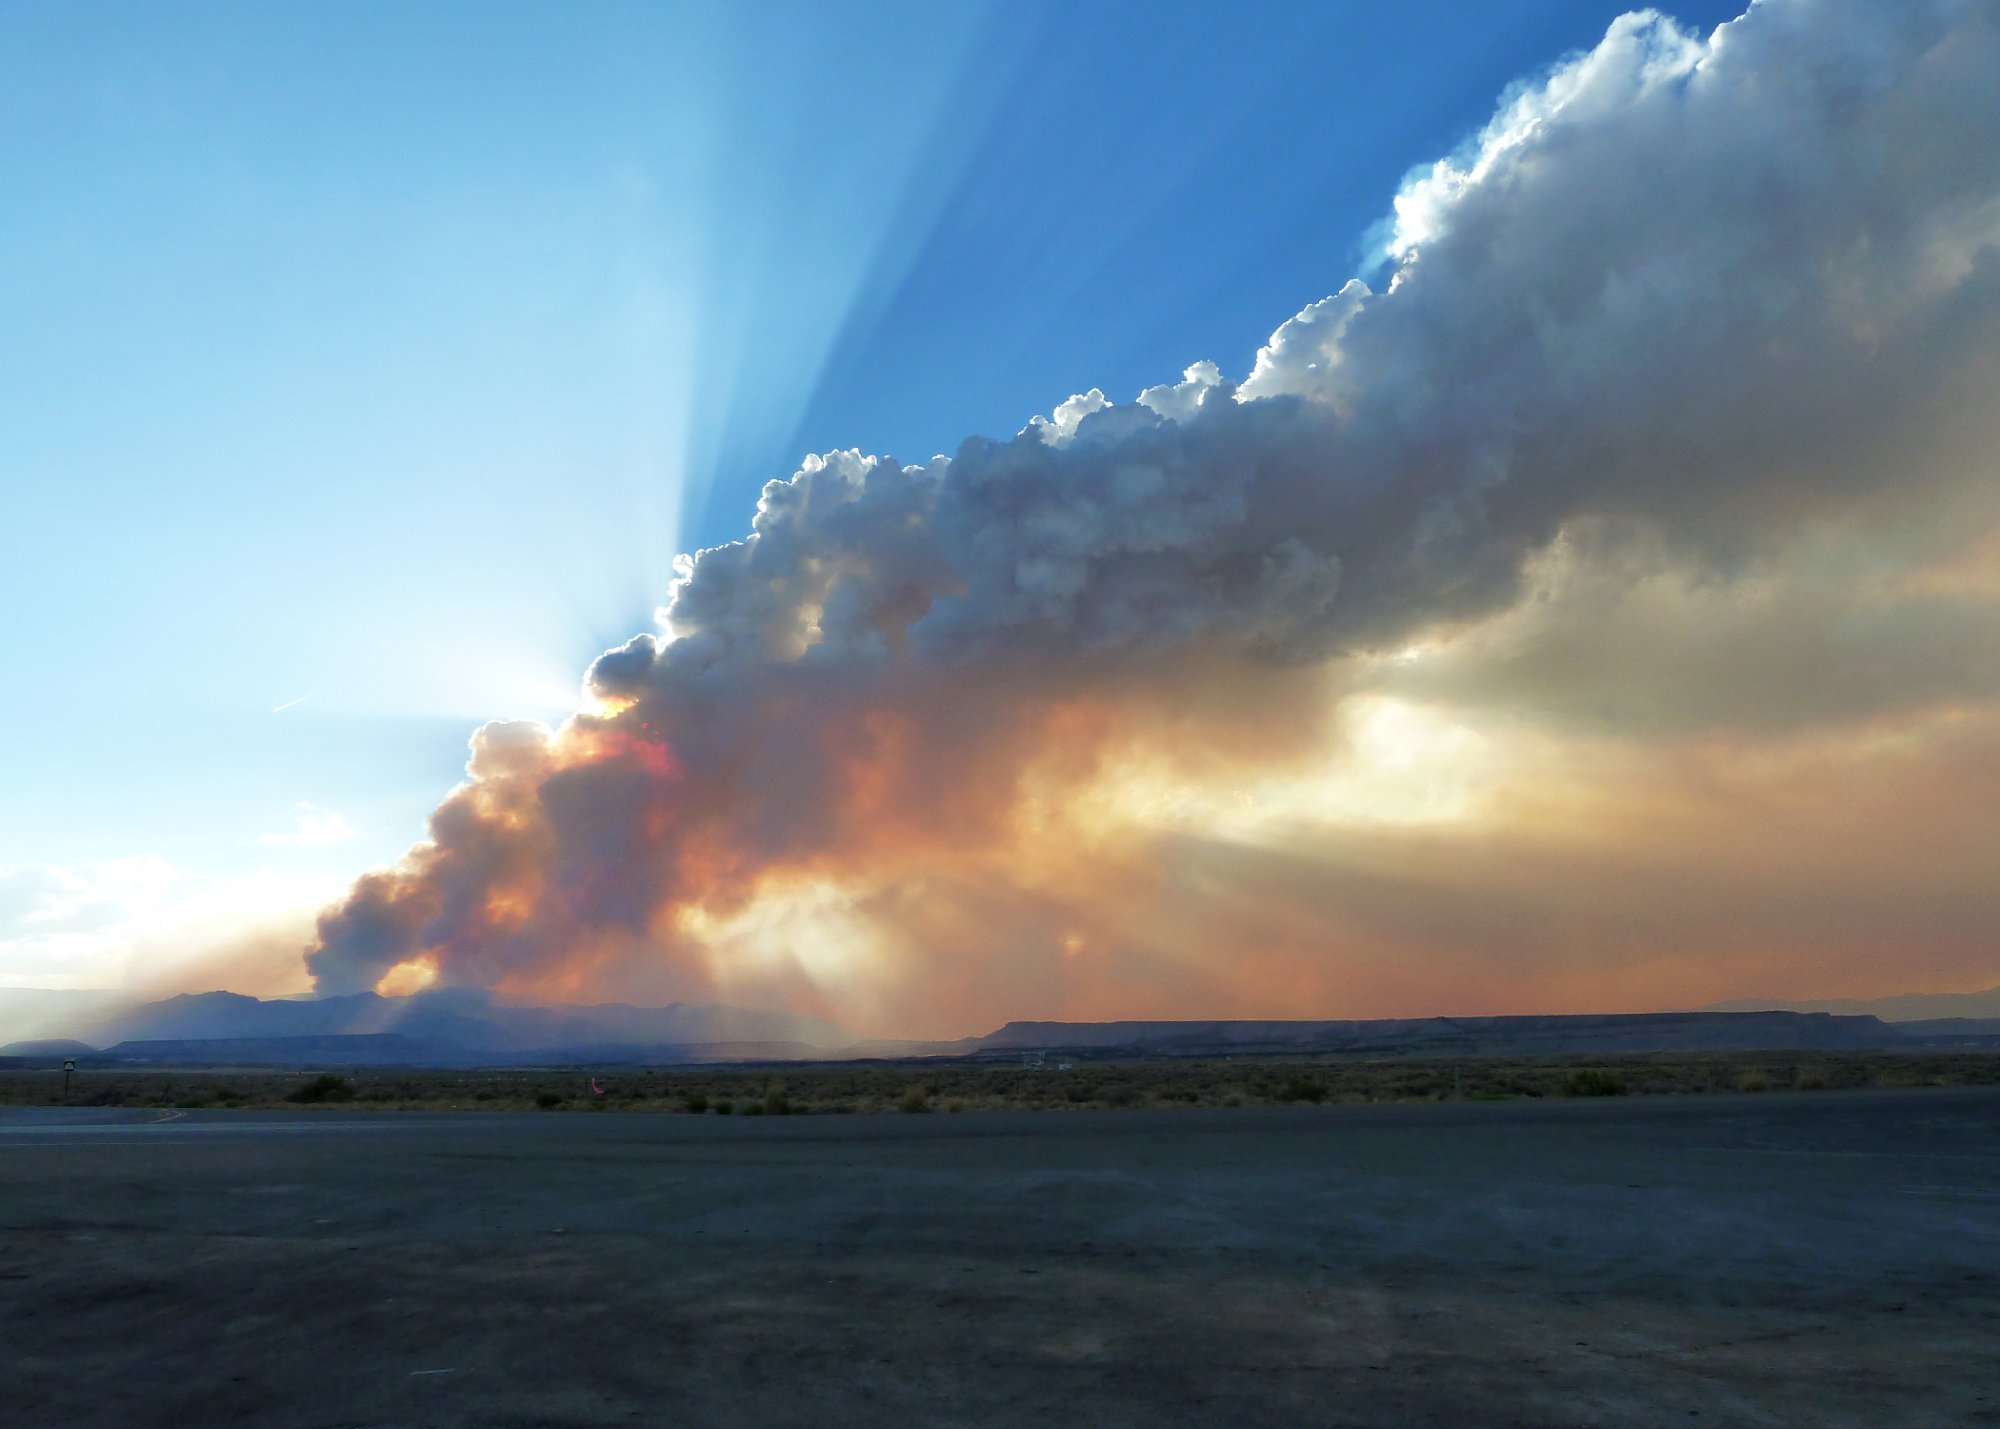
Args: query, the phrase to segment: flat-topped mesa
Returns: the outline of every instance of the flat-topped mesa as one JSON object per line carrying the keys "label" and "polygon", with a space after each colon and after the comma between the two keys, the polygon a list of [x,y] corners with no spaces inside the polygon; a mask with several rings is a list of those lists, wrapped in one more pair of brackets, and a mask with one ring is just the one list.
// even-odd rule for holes
{"label": "flat-topped mesa", "polygon": [[1012,1021],[980,1042],[984,1050],[1041,1049],[1128,1050],[1139,1056],[1351,1051],[1517,1055],[1550,1053],[1908,1047],[1911,1036],[1876,1017],[1776,1011],[1462,1017],[1367,1020],[1126,1021],[1095,1023]]}

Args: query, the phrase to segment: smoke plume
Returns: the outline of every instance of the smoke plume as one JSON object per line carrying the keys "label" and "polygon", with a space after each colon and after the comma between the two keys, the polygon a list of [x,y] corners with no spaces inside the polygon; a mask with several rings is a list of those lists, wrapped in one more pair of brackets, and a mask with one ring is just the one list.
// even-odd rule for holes
{"label": "smoke plume", "polygon": [[[1397,197],[1385,277],[1351,282],[1282,324],[1238,383],[1207,362],[1119,404],[1092,390],[1005,441],[976,438],[925,466],[836,451],[765,487],[748,538],[685,559],[660,630],[605,653],[588,672],[592,707],[559,728],[495,722],[475,735],[466,779],[432,815],[430,837],[322,915],[308,964],[323,994],[430,980],[560,996],[606,989],[690,996],[747,989],[806,1011],[889,1016],[928,1006],[971,1016],[1095,1009],[1236,1011],[1253,985],[1264,1011],[1332,1012],[1340,990],[1303,955],[1267,968],[1278,942],[1308,948],[1319,907],[1375,896],[1351,880],[1291,901],[1268,887],[1248,914],[1202,892],[1186,845],[1120,834],[1120,810],[1095,795],[1117,771],[1145,767],[1154,796],[1277,776],[1316,750],[1368,663],[1523,609],[1554,550],[1591,551],[1601,570],[1641,553],[1696,582],[1732,582],[1807,536],[1956,509],[1990,486],[2000,332],[2000,7],[1986,3],[1843,4],[1769,0],[1704,40],[1651,13],[1620,18],[1598,45],[1511,94],[1465,150],[1412,177]],[[1626,620],[1617,659],[1643,665],[1644,623]]]}

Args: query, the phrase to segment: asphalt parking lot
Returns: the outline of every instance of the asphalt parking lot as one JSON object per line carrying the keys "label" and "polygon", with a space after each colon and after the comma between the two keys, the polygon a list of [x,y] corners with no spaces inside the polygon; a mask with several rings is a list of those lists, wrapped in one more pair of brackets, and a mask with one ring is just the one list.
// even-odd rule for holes
{"label": "asphalt parking lot", "polygon": [[12,1110],[0,1115],[0,1420],[29,1426],[1017,1425],[2000,1425],[2000,1091],[1927,1089],[1487,1104],[1022,1114],[772,1117]]}

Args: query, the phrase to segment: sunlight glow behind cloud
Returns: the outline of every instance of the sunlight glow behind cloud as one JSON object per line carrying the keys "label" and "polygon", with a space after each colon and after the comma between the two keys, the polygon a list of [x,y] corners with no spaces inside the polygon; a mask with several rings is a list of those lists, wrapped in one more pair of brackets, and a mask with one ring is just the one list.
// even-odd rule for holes
{"label": "sunlight glow behind cloud", "polygon": [[[1785,980],[1858,993],[1886,947],[1926,977],[1980,979],[1999,926],[1962,849],[1992,843],[1999,697],[1993,392],[2000,377],[2000,169],[1992,140],[2000,19],[1973,0],[1869,8],[1770,0],[1716,32],[1637,14],[1504,94],[1467,140],[1393,189],[1386,261],[1328,250],[1318,207],[1288,225],[1320,250],[1311,279],[1219,348],[1169,346],[1134,380],[1067,370],[1026,427],[890,456],[869,423],[905,441],[1016,385],[1027,323],[1064,323],[1062,350],[1104,357],[1094,303],[1115,274],[1129,346],[1216,272],[1254,292],[1256,257],[1219,252],[1215,233],[1260,227],[1233,181],[1261,164],[1307,188],[1333,135],[1262,115],[1251,88],[1151,145],[1123,142],[1076,56],[998,11],[674,15],[672,61],[643,85],[582,89],[560,145],[480,87],[463,96],[511,159],[462,187],[438,180],[461,117],[392,115],[355,143],[423,135],[348,264],[407,257],[363,304],[340,263],[301,287],[268,255],[341,249],[340,203],[245,221],[204,290],[241,303],[227,421],[203,392],[147,388],[163,468],[102,511],[133,522],[159,632],[200,624],[177,600],[214,563],[258,602],[225,678],[174,669],[173,639],[126,639],[119,661],[76,659],[71,702],[85,712],[175,708],[223,751],[171,801],[100,789],[100,822],[204,802],[214,771],[258,755],[272,775],[233,825],[228,877],[73,856],[10,867],[26,901],[0,932],[0,965],[92,980],[220,938],[219,904],[322,848],[378,865],[296,938],[323,992],[467,984],[548,997],[732,997],[908,1032],[1021,1015],[1479,1010],[1742,996]],[[951,304],[973,283],[1026,312],[907,384],[864,393],[888,312]],[[412,787],[478,718],[467,775],[401,859]],[[388,730],[410,750],[396,804],[341,779]],[[1827,833],[1861,808],[1908,844],[1864,866]],[[121,715],[100,743],[148,769],[173,769],[153,723]],[[1109,125],[1023,131],[1020,117],[1057,96]],[[53,474],[78,461],[35,424],[67,430],[57,403],[23,428]],[[153,491],[207,493],[191,550]],[[289,153],[245,136],[244,171],[289,175]],[[765,484],[747,538],[717,542],[751,481]],[[311,332],[339,380],[313,382],[295,334]],[[182,678],[244,723],[162,696]],[[231,925],[268,953],[260,894]],[[1230,217],[1222,230],[1193,223],[1183,190]],[[858,428],[800,459],[834,412]],[[1292,20],[1230,16],[1266,45]],[[1073,159],[1109,144],[1081,192]]]}
{"label": "sunlight glow behind cloud", "polygon": [[[309,961],[323,993],[362,987],[419,958],[444,981],[569,997],[615,988],[686,997],[749,989],[805,1012],[918,1019],[1104,1005],[1139,994],[1180,1008],[1268,1006],[1286,988],[1400,998],[1378,961],[1497,961],[1445,984],[1498,1001],[1571,943],[1520,944],[1518,906],[1538,897],[1473,858],[1481,834],[1507,833],[1497,864],[1595,856],[1572,835],[1582,815],[1644,846],[1592,778],[1626,761],[1587,731],[1559,735],[1485,701],[1507,682],[1477,664],[1513,624],[1541,646],[1566,608],[1586,637],[1627,602],[1712,589],[1751,625],[1765,585],[1802,589],[1802,549],[1907,526],[1910,507],[1979,501],[1975,453],[1994,437],[1982,391],[2000,339],[1988,213],[2000,176],[1990,149],[1968,144],[2000,69],[1992,18],[1953,3],[1850,15],[1774,0],[1704,40],[1654,14],[1619,19],[1599,45],[1512,92],[1463,155],[1410,178],[1400,196],[1396,270],[1380,292],[1353,280],[1280,325],[1238,388],[1207,361],[1122,403],[1090,387],[1003,441],[975,437],[925,465],[836,450],[765,486],[749,535],[680,565],[667,621],[599,657],[588,680],[601,709],[558,727],[489,723],[426,842],[325,913]],[[1683,921],[1664,948],[1632,928],[1595,925],[1605,968],[1633,968],[1633,988],[1727,984],[1757,963],[1692,971],[1683,946],[1732,942]],[[1677,810],[1657,770],[1706,771],[1717,789],[1750,790],[1774,752],[1752,746],[1694,755],[1665,743],[1625,769],[1630,801],[1702,826],[1712,809]],[[1624,700],[1666,717],[1675,696],[1655,635],[1635,627],[1582,670],[1625,671]],[[1714,900],[1739,931],[1787,901],[1777,869],[1770,885]],[[1684,656],[1726,653],[1703,708],[1755,687],[1719,640],[1695,638]],[[1942,288],[1899,281],[1912,263],[1957,279]],[[1806,702],[1838,695],[1838,680],[1807,670]],[[1610,727],[1641,735],[1647,715],[1627,710]]]}

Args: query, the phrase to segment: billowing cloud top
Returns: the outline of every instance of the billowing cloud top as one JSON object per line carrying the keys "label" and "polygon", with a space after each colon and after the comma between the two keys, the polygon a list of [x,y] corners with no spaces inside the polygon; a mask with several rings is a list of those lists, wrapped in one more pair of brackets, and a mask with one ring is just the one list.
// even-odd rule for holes
{"label": "billowing cloud top", "polygon": [[[1125,404],[1084,393],[1004,442],[975,438],[926,466],[836,451],[765,487],[749,537],[685,561],[662,626],[599,658],[588,677],[597,706],[561,728],[491,724],[475,737],[468,779],[434,814],[431,838],[324,915],[308,961],[322,991],[349,991],[400,974],[545,992],[742,990],[852,1017],[930,1007],[1051,1012],[1134,998],[1171,1011],[1212,1011],[1230,956],[1225,897],[1182,936],[1106,910],[1178,864],[1084,793],[1138,760],[1176,786],[1208,787],[1314,756],[1330,710],[1413,646],[1471,653],[1432,676],[1436,697],[1462,699],[1510,620],[1534,622],[1552,570],[1672,572],[1679,582],[1741,582],[1842,531],[1895,528],[1928,559],[1942,549],[1924,521],[1977,506],[1991,486],[2000,334],[2000,9],[1968,0],[1867,6],[1770,0],[1704,40],[1651,13],[1620,18],[1599,45],[1510,96],[1466,150],[1413,177],[1396,199],[1389,271],[1378,292],[1355,280],[1281,325],[1239,385],[1204,361]],[[1296,960],[1258,973],[1262,1010],[1287,1011],[1288,987],[1327,997],[1340,918],[1300,910]]]}

